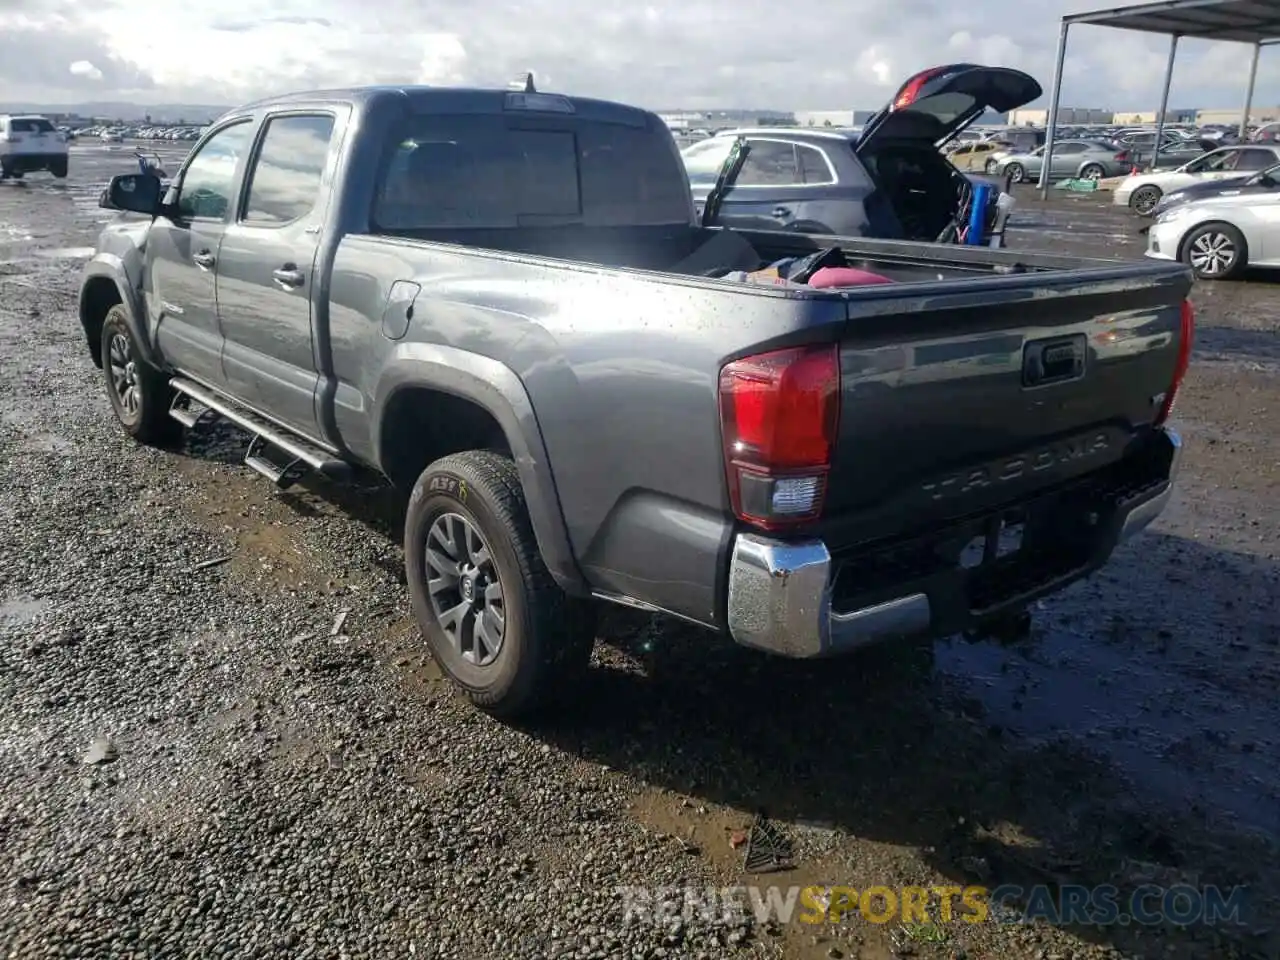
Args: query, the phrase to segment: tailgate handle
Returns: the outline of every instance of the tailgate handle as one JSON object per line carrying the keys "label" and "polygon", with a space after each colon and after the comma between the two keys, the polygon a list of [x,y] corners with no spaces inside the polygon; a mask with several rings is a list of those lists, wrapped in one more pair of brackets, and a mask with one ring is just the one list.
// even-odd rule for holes
{"label": "tailgate handle", "polygon": [[1032,341],[1027,343],[1024,350],[1023,383],[1024,387],[1034,387],[1076,379],[1083,376],[1087,352],[1087,341],[1084,333],[1072,336]]}

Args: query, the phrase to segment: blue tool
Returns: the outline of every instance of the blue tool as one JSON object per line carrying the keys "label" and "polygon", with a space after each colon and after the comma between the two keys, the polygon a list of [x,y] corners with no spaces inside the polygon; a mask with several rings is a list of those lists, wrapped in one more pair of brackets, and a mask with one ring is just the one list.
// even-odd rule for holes
{"label": "blue tool", "polygon": [[965,237],[965,245],[982,245],[986,214],[992,185],[984,183],[977,183],[972,186],[970,214],[968,228]]}

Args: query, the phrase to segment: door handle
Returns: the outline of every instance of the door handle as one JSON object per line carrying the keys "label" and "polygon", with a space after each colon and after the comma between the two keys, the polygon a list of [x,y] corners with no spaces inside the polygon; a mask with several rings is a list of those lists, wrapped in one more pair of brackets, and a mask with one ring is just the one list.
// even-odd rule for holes
{"label": "door handle", "polygon": [[203,250],[193,255],[192,260],[197,266],[203,270],[209,270],[215,265],[215,257],[209,250]]}
{"label": "door handle", "polygon": [[791,209],[781,206],[776,206],[772,212],[772,216],[776,218],[783,218],[790,217],[792,213]]}
{"label": "door handle", "polygon": [[301,271],[291,264],[287,264],[273,271],[272,275],[275,282],[284,289],[293,289],[303,285],[305,278]]}

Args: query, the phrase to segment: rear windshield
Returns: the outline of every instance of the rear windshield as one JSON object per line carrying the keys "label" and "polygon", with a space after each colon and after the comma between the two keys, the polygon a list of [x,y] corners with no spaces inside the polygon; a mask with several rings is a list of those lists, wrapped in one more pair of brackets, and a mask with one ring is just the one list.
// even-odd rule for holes
{"label": "rear windshield", "polygon": [[11,118],[10,123],[10,131],[16,133],[29,133],[33,134],[54,132],[55,128],[48,120],[41,118]]}
{"label": "rear windshield", "polygon": [[479,229],[566,224],[609,226],[687,224],[693,216],[687,181],[668,131],[639,129],[606,123],[519,121],[503,115],[418,116],[396,132],[386,147],[382,180],[371,218],[377,229],[401,232],[452,229]]}

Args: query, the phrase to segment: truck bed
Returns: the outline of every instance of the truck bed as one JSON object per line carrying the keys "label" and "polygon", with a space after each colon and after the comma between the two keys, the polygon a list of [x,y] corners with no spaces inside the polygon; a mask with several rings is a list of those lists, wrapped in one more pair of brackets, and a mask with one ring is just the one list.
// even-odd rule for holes
{"label": "truck bed", "polygon": [[[609,236],[558,232],[559,244],[516,230],[485,248],[451,238],[345,236],[336,252],[330,310],[337,430],[360,457],[378,463],[377,438],[369,435],[366,411],[377,408],[380,386],[366,381],[372,351],[415,352],[424,348],[387,344],[372,317],[346,305],[388,303],[395,280],[420,285],[406,341],[432,342],[493,357],[525,383],[554,474],[570,543],[586,578],[604,594],[630,597],[708,624],[722,623],[715,578],[737,524],[729,508],[716,392],[720,369],[735,359],[788,346],[838,343],[841,375],[840,424],[823,518],[794,535],[822,537],[833,551],[988,511],[1116,464],[1148,429],[1177,363],[1180,306],[1190,287],[1189,274],[1177,264],[1094,261],[994,249],[772,233],[743,234],[764,258],[795,256],[839,244],[848,259],[900,282],[841,291],[774,287],[672,273],[667,270],[712,232],[663,228]],[[1023,383],[1028,344],[1083,343],[1083,374],[1036,388]],[[1036,459],[1036,468],[999,482],[981,483],[1021,455]]]}
{"label": "truck bed", "polygon": [[[1093,271],[1111,272],[1116,276],[1132,276],[1135,269],[1153,266],[1145,262],[1057,255],[1006,249],[764,231],[731,231],[718,227],[667,226],[615,229],[551,228],[484,230],[421,231],[380,234],[388,238],[447,245],[481,255],[502,254],[572,265],[663,273],[670,279],[681,278],[702,280],[711,278],[683,271],[683,261],[719,234],[729,233],[754,249],[763,263],[838,247],[851,265],[880,273],[905,284],[1006,276],[1010,274]],[[792,295],[826,298],[833,295],[828,291],[791,291]]]}

